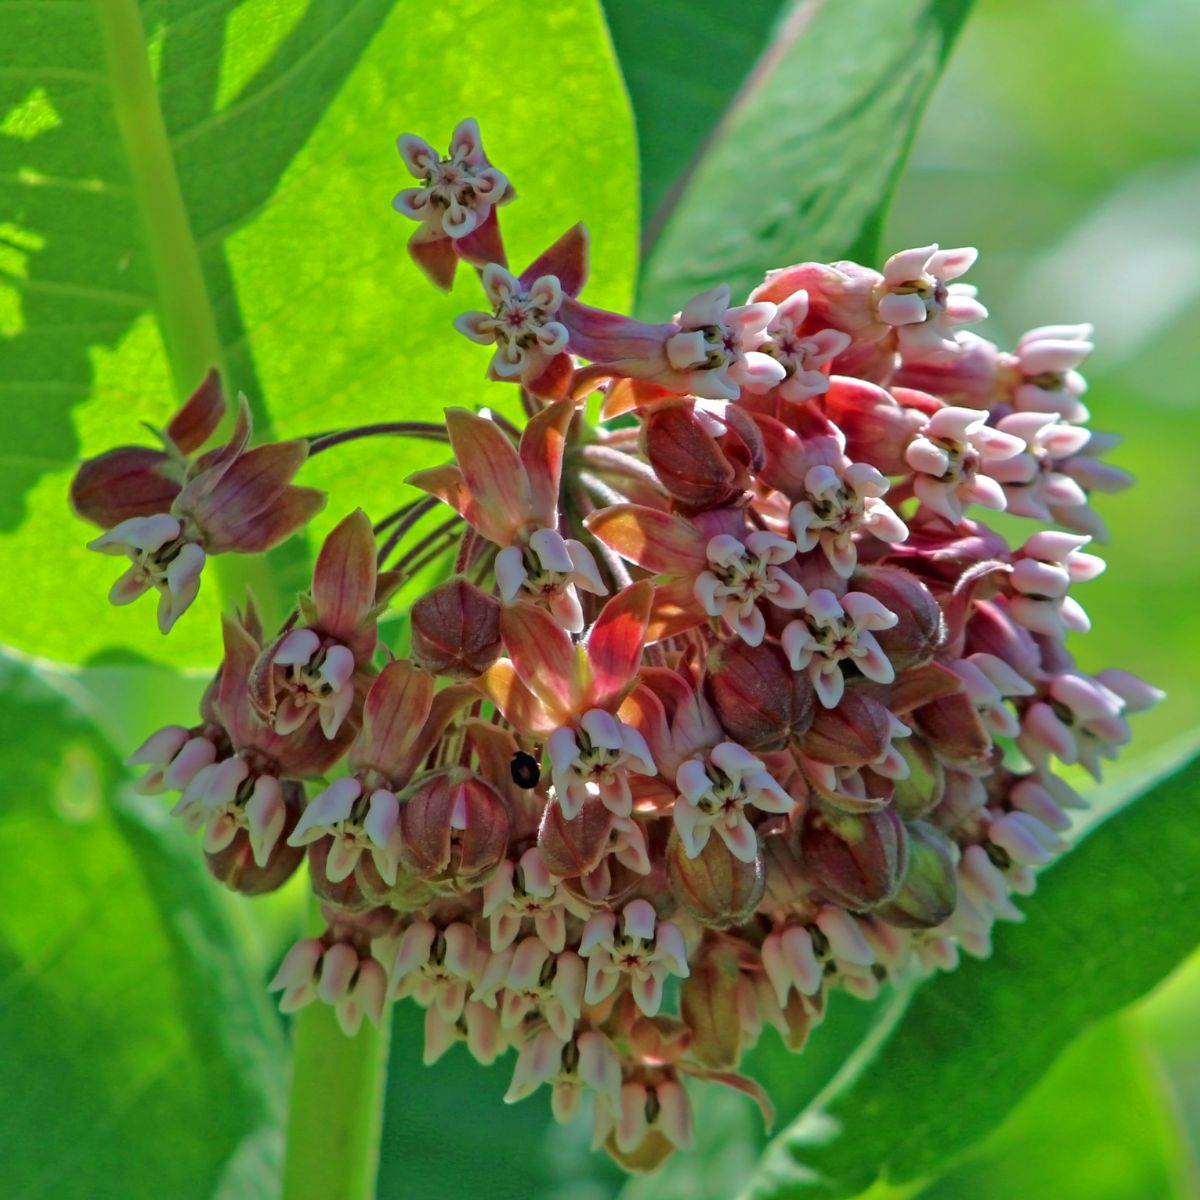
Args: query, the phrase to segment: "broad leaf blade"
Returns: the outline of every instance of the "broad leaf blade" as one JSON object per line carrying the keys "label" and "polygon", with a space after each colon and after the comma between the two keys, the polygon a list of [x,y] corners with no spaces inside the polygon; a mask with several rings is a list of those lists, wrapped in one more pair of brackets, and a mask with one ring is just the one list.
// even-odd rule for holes
{"label": "broad leaf blade", "polygon": [[643,242],[652,243],[687,169],[717,125],[768,41],[781,9],[786,7],[784,0],[742,0],[733,20],[728,5],[720,0],[658,0],[650,6],[640,0],[603,0],[603,7],[635,114],[641,170]]}
{"label": "broad leaf blade", "polygon": [[900,1186],[937,1173],[949,1160],[997,1125],[1080,1030],[1138,998],[1166,976],[1195,948],[1200,929],[1200,831],[1194,815],[1200,784],[1200,759],[1194,759],[1099,827],[1043,877],[1036,895],[1020,902],[1028,921],[998,931],[992,959],[966,962],[957,972],[931,981],[921,989],[880,1049],[772,1144],[746,1195],[754,1200],[831,1200],[854,1196],[878,1181]]}
{"label": "broad leaf blade", "polygon": [[727,115],[643,267],[639,305],[648,314],[669,314],[706,287],[726,281],[738,296],[760,283],[767,269],[807,260],[874,259],[881,220],[921,113],[970,6],[970,0],[860,0],[853,4],[813,1],[796,5],[735,107]]}
{"label": "broad leaf blade", "polygon": [[[608,307],[628,304],[636,265],[636,173],[630,117],[599,10],[592,2],[549,9],[533,0],[499,6],[471,0],[440,10],[415,0],[223,0],[199,7],[188,0],[147,0],[140,10],[147,46],[123,46],[129,56],[151,54],[161,115],[184,212],[148,214],[155,221],[181,216],[202,274],[202,296],[162,266],[131,174],[131,154],[144,166],[149,149],[142,134],[123,140],[113,111],[113,62],[105,53],[100,14],[131,9],[133,0],[104,0],[104,10],[89,5],[10,5],[0,81],[0,208],[9,215],[0,230],[0,394],[9,422],[0,499],[0,554],[15,585],[0,592],[0,639],[31,653],[78,663],[112,643],[178,665],[214,662],[219,634],[215,579],[164,644],[144,601],[124,611],[105,604],[115,562],[84,550],[90,530],[67,513],[65,495],[77,457],[145,438],[142,419],[162,424],[180,398],[164,345],[182,344],[172,314],[185,299],[198,324],[210,324],[232,388],[247,392],[262,429],[289,436],[379,420],[436,418],[445,404],[514,406],[516,389],[484,381],[488,353],[453,332],[453,315],[480,306],[481,292],[470,270],[449,298],[436,293],[408,260],[404,245],[414,226],[391,209],[392,194],[408,183],[393,142],[409,129],[442,146],[462,116],[478,117],[489,154],[512,178],[520,198],[502,212],[511,260],[521,267],[567,227],[583,219],[592,230],[596,281],[584,295]],[[378,517],[414,497],[403,476],[443,458],[437,445],[382,439],[314,459],[300,481],[330,489],[330,503],[313,532],[318,536],[358,503]]]}
{"label": "broad leaf blade", "polygon": [[0,810],[0,853],[5,864],[0,907],[0,1036],[5,1048],[0,1083],[0,1146],[5,1195],[66,1200],[238,1197],[245,1200],[273,1197],[280,1150],[285,1054],[281,1027],[242,956],[193,847],[151,801],[128,799],[125,772],[100,736],[46,685],[24,671],[1,663],[0,771],[16,787]]}

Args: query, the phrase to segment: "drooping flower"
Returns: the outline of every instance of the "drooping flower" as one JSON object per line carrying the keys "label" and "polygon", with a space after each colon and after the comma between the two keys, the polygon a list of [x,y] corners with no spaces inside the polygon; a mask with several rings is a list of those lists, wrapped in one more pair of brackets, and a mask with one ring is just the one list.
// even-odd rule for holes
{"label": "drooping flower", "polygon": [[582,936],[579,952],[587,961],[586,1002],[595,1005],[613,993],[624,976],[628,977],[633,998],[643,1013],[652,1017],[660,1010],[665,979],[669,976],[687,977],[688,973],[687,951],[682,934],[675,924],[658,920],[653,907],[645,899],[636,899],[624,906],[620,915],[611,911],[596,914],[588,923]]}

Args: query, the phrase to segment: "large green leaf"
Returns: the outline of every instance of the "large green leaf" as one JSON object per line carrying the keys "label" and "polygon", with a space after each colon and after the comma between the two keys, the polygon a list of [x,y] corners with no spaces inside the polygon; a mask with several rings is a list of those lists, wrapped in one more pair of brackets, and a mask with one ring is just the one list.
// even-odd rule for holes
{"label": "large green leaf", "polygon": [[928,983],[905,1010],[898,1009],[888,1035],[865,1047],[836,1083],[771,1146],[746,1195],[756,1200],[827,1199],[854,1196],[872,1185],[904,1187],[942,1170],[950,1159],[997,1125],[1080,1030],[1136,999],[1165,977],[1195,948],[1200,932],[1200,829],[1194,815],[1200,784],[1200,759],[1195,759],[1099,826],[1045,876],[1036,895],[1022,902],[1028,921],[997,931],[995,955]]}
{"label": "large green leaf", "polygon": [[[77,457],[146,436],[140,420],[161,422],[212,359],[223,363],[232,386],[248,393],[262,427],[285,436],[384,419],[435,417],[446,403],[512,405],[516,389],[483,381],[487,355],[451,330],[453,315],[478,303],[478,284],[468,270],[449,298],[433,291],[407,259],[404,246],[413,226],[391,210],[391,198],[407,179],[393,145],[396,134],[412,129],[443,145],[459,118],[477,116],[491,158],[510,175],[521,197],[502,214],[511,258],[520,267],[573,222],[586,220],[593,238],[596,285],[586,295],[610,307],[629,303],[635,263],[637,196],[633,128],[602,20],[595,3],[464,0],[442,8],[414,0],[161,0],[36,4],[7,0],[0,63],[0,350],[0,398],[8,420],[0,503],[0,550],[9,583],[0,594],[0,639],[30,652],[77,662],[113,643],[177,663],[211,663],[216,653],[218,589],[212,579],[165,649],[144,606],[114,612],[104,603],[114,564],[83,549],[89,531],[66,513],[65,491]],[[379,516],[406,500],[405,473],[439,459],[437,447],[385,439],[330,452],[306,468],[303,481],[330,488],[331,499],[316,534],[358,503]]]}
{"label": "large green leaf", "polygon": [[643,241],[652,242],[669,206],[674,190],[682,186],[687,166],[696,158],[766,45],[785,0],[742,0],[734,20],[723,0],[659,0],[649,5],[642,0],[603,0],[603,7],[634,110],[640,155]]}
{"label": "large green leaf", "polygon": [[23,669],[0,663],[0,770],[8,785],[0,813],[0,1038],[4,1047],[0,1086],[0,1147],[4,1195],[23,1200],[210,1200],[266,1200],[276,1194],[286,1062],[281,1026],[240,953],[197,853],[154,802],[130,798],[124,771],[104,740],[61,696]]}
{"label": "large green leaf", "polygon": [[749,86],[726,116],[644,264],[639,303],[648,314],[668,314],[702,289],[724,281],[741,295],[761,281],[766,269],[804,260],[873,259],[882,218],[921,113],[970,6],[970,0],[858,0],[854,3],[817,2],[796,5]]}

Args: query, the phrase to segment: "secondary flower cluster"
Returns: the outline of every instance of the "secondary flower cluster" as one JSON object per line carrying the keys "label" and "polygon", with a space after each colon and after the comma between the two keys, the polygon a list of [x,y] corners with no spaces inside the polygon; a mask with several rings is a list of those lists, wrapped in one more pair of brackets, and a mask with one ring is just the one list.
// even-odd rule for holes
{"label": "secondary flower cluster", "polygon": [[[226,409],[215,380],[207,380],[162,435],[164,450],[122,447],[82,466],[72,494],[78,511],[105,529],[92,547],[133,560],[111,593],[118,604],[156,587],[164,633],[191,602],[208,555],[266,550],[305,524],[323,498],[290,482],[307,455],[376,432],[444,439],[452,460],[408,480],[423,496],[374,524],[358,510],[324,539],[309,589],[281,630],[266,632],[253,609],[224,619],[224,657],[194,725],[163,728],[134,754],[144,791],[178,793],[174,813],[199,830],[213,875],[246,894],[278,888],[305,860],[328,927],[291,948],[272,983],[286,1012],[318,1000],[334,1006],[348,1035],[402,996],[425,1008],[428,1063],[459,1041],[483,1064],[511,1054],[510,1102],[547,1085],[556,1119],[569,1120],[589,1095],[596,1140],[628,1169],[650,1169],[693,1138],[686,1080],[709,1079],[767,1099],[737,1067],[767,1025],[800,1051],[837,988],[866,999],[900,977],[953,968],[960,952],[987,956],[995,921],[1014,919],[1040,868],[1063,852],[1080,799],[1060,770],[1079,763],[1093,774],[1129,739],[1128,718],[1160,695],[1125,671],[1082,672],[1064,642],[1089,624],[1072,591],[1104,568],[1084,547],[1103,530],[1088,498],[1129,481],[1101,458],[1110,441],[1087,430],[1079,365],[1091,349],[1086,326],[1038,328],[1008,353],[959,327],[986,315],[962,276],[976,252],[930,246],[895,254],[883,267],[806,263],[771,272],[743,305],[715,287],[657,325],[583,305],[587,235],[573,228],[519,276],[507,269],[496,210],[513,192],[464,121],[445,159],[417,138],[401,138],[402,157],[419,182],[395,206],[422,223],[409,248],[435,282],[448,287],[460,258],[479,268],[487,309],[458,319],[463,335],[494,348],[488,374],[521,400],[525,422],[450,408],[443,427],[399,422],[251,449],[244,403],[229,442],[203,454]],[[446,578],[409,604],[404,645],[381,639],[377,621],[418,565],[446,552]],[[1016,545],[966,513],[1006,509],[1034,522]],[[599,391],[602,427],[587,424],[584,403]],[[415,540],[442,503],[449,520]]]}

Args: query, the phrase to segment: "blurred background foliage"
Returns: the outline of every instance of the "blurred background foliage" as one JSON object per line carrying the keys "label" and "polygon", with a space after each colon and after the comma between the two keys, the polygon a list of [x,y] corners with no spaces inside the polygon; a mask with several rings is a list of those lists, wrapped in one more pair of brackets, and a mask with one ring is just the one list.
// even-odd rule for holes
{"label": "blurred background foliage", "polygon": [[[1169,702],[1137,722],[1135,743],[1107,786],[1115,799],[1174,756],[1200,722],[1200,624],[1194,619],[1200,549],[1191,519],[1197,496],[1200,354],[1193,330],[1200,315],[1198,6],[1181,0],[978,0],[925,117],[883,234],[886,251],[932,241],[981,247],[971,278],[994,315],[983,331],[1005,345],[1036,323],[1093,320],[1098,350],[1087,368],[1094,427],[1123,434],[1114,460],[1139,477],[1138,488],[1098,503],[1111,528],[1107,572],[1081,595],[1095,628],[1074,647],[1085,669],[1120,664],[1169,690]],[[73,1159],[42,1144],[43,1163],[11,1175],[4,1194],[17,1197],[268,1196],[278,1150],[280,1026],[255,999],[298,923],[299,888],[251,905],[190,876],[158,804],[130,800],[113,756],[165,720],[187,719],[198,685],[164,668],[115,666],[109,636],[84,629],[94,665],[80,676],[42,668],[6,679],[0,848],[24,865],[0,884],[0,1035],[20,1049],[0,1058],[0,1162],[40,1136],[25,1114],[58,1107],[57,1120],[96,1127]],[[397,87],[392,64],[410,51],[410,29],[367,0],[340,17],[328,5],[295,3],[292,21],[266,29],[255,18],[280,6],[253,2],[214,6],[209,101],[220,111],[242,92],[287,98],[317,45],[329,46],[338,107],[304,112],[290,144],[260,166],[248,195],[211,203],[211,271],[234,272],[261,313],[239,313],[227,283],[221,326],[234,359],[245,351],[245,327],[283,302],[262,282],[269,248],[301,242],[306,213],[338,211],[313,190],[350,171],[360,192],[353,215],[313,229],[326,253],[305,286],[332,289],[328,309],[402,312],[411,276],[386,199],[399,179],[388,139],[426,106],[420,86]],[[938,1182],[902,1193],[937,1200],[1152,1200],[1200,1196],[1200,960],[1195,958],[1152,995],[1079,1036],[1007,1120]],[[653,1180],[628,1184],[587,1146],[587,1129],[551,1125],[542,1096],[510,1109],[501,1104],[507,1069],[480,1070],[459,1047],[431,1071],[420,1066],[420,1013],[398,1006],[379,1189],[382,1200],[466,1196],[560,1200],[725,1200],[745,1181],[763,1139],[756,1114],[741,1099],[706,1092],[699,1102],[702,1149]],[[171,404],[161,347],[143,321],[85,318],[33,345],[23,324],[51,288],[23,288],[42,254],[66,267],[85,253],[96,198],[84,192],[0,218],[0,396],[13,397],[66,335],[107,415],[47,396],[46,407],[20,408],[17,429],[46,451],[20,463],[49,529],[74,455],[111,442],[110,414],[159,416]],[[673,181],[771,37],[780,5],[759,0],[709,19],[716,6],[608,2],[610,23],[641,125],[643,215],[651,228]],[[531,185],[513,210],[518,261],[580,209],[610,252],[597,302],[619,303],[630,286],[631,245],[616,229],[634,213],[627,118],[579,85],[572,101],[589,148],[583,171],[561,137],[548,164],[536,139],[488,123],[495,84],[463,80],[473,63],[464,56],[452,95],[430,103],[440,141],[443,106],[466,104]],[[37,149],[45,176],[76,171],[65,148],[30,136],[79,119],[70,88],[38,92],[0,76],[0,198]],[[7,549],[0,640],[53,656],[78,630],[52,631],[63,563],[40,564],[28,543]],[[865,1006],[831,1021],[800,1060],[765,1039],[756,1064],[795,1111],[831,1076],[873,1014]],[[393,375],[404,344],[372,349],[370,321],[349,330],[370,356],[364,371],[325,358],[321,386],[350,403],[382,404],[410,383]],[[294,351],[318,333],[285,317],[249,357],[269,395],[315,394]],[[530,24],[516,23],[509,60],[542,37],[592,63],[588,3],[528,5]],[[115,970],[119,987],[79,1010],[80,1040],[52,1044],[53,1016],[92,992],[88,981]],[[160,57],[157,69],[177,72],[170,101],[179,120],[206,128],[187,84],[205,64]],[[228,1156],[239,1127],[205,1110],[223,1103],[249,1114],[235,1160],[214,1173],[213,1148]],[[252,996],[215,983],[231,946],[249,967]],[[222,170],[219,139],[191,160],[193,188]],[[97,567],[77,552],[69,578],[100,600]],[[280,228],[255,234],[258,209],[283,178],[288,197],[266,219]],[[80,887],[70,898],[38,886],[66,863]],[[454,30],[444,20],[411,42],[415,62]],[[147,988],[141,976],[174,961],[184,984]],[[186,1128],[157,1129],[155,1154],[136,1141],[168,1109]],[[428,397],[433,404],[465,384],[456,364]],[[532,95],[543,86],[510,64],[514,88]],[[421,329],[445,320],[442,302],[428,297]],[[189,15],[165,1],[145,7],[164,21]],[[342,260],[347,222],[367,240]],[[15,582],[34,571],[34,609]],[[138,941],[122,944],[121,923],[138,920]],[[187,652],[201,663],[210,649],[200,633]],[[354,459],[330,485],[353,487]],[[286,128],[298,111],[281,102],[276,123]],[[0,528],[16,529],[19,515],[0,507]],[[157,410],[134,411],[133,400],[153,393]],[[244,1019],[212,1033],[241,1004]]]}

